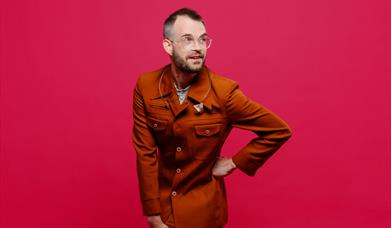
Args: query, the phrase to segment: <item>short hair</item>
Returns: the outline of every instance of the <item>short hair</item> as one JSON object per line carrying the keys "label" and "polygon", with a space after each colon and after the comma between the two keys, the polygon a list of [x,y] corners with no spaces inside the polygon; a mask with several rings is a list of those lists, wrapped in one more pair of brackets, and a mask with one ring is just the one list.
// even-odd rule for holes
{"label": "short hair", "polygon": [[164,38],[168,38],[171,34],[171,31],[174,24],[178,16],[187,16],[192,19],[198,21],[202,22],[205,26],[205,24],[201,16],[194,10],[187,8],[182,8],[178,10],[177,10],[174,12],[165,20],[163,30],[163,36]]}

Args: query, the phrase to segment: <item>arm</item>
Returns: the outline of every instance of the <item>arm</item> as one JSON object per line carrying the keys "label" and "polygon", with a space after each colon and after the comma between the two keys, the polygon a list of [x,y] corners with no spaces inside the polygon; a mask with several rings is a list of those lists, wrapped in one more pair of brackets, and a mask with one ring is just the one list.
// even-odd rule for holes
{"label": "arm", "polygon": [[143,210],[143,215],[147,216],[160,214],[160,204],[158,182],[158,172],[157,151],[157,147],[153,136],[147,125],[143,99],[139,89],[139,83],[137,83],[134,89],[133,96],[133,119],[134,121],[132,139],[137,156],[137,170],[140,194]]}
{"label": "arm", "polygon": [[253,101],[245,96],[239,88],[238,84],[235,83],[229,93],[226,99],[226,110],[228,118],[233,127],[252,131],[257,134],[257,137],[251,140],[248,144],[232,157],[232,160],[236,167],[245,173],[250,176],[254,176],[259,167],[261,167],[267,159],[277,151],[291,136],[292,132],[288,125],[275,114],[260,104]]}

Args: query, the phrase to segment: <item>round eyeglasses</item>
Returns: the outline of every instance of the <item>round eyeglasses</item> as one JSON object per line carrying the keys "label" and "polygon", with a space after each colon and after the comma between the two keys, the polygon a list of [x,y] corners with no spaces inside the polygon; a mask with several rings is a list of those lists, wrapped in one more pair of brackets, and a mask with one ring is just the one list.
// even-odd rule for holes
{"label": "round eyeglasses", "polygon": [[[178,40],[173,40],[166,38],[172,42],[176,42],[180,44],[185,47],[190,47],[191,45],[195,45],[195,41],[196,42],[193,36],[188,35],[180,37]],[[206,36],[201,36],[201,37],[197,39],[197,43],[201,46],[206,48],[206,49],[210,48],[212,41],[212,40],[210,37]]]}

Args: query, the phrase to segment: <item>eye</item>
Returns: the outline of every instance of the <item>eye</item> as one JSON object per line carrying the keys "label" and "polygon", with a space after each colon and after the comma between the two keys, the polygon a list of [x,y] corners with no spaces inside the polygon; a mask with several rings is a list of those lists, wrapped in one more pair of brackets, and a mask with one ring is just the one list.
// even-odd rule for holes
{"label": "eye", "polygon": [[207,37],[202,37],[198,40],[201,41],[199,42],[206,43],[207,39]]}
{"label": "eye", "polygon": [[184,37],[183,36],[183,40],[186,42],[191,42],[193,40],[192,37],[188,36]]}

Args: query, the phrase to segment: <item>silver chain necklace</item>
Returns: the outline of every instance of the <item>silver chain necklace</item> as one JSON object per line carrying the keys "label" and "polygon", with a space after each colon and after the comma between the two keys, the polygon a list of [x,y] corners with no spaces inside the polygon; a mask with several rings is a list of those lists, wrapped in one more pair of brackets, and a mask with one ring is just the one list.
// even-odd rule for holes
{"label": "silver chain necklace", "polygon": [[[209,84],[208,89],[204,96],[202,98],[200,103],[192,106],[200,113],[203,112],[203,103],[202,103],[209,93],[211,88],[211,81],[209,69],[207,69],[208,74]],[[159,89],[160,98],[165,102],[165,105],[168,109],[169,105],[169,104],[163,96],[161,90],[161,82],[167,68],[165,68],[161,74],[159,81],[158,89]],[[190,85],[184,89],[179,89],[182,90],[188,90],[190,86]],[[177,89],[175,83],[174,84],[176,89]]]}

